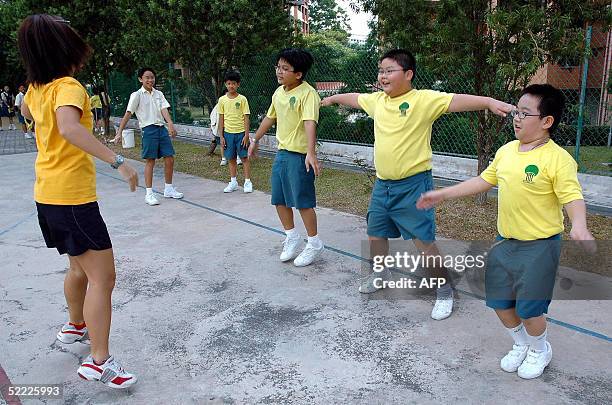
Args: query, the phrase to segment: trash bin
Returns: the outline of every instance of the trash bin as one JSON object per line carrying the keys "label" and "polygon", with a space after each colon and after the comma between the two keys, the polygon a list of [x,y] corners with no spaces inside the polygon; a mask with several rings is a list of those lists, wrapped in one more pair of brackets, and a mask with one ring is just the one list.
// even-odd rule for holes
{"label": "trash bin", "polygon": [[124,129],[122,132],[122,146],[124,149],[131,148],[135,147],[134,130],[135,129]]}

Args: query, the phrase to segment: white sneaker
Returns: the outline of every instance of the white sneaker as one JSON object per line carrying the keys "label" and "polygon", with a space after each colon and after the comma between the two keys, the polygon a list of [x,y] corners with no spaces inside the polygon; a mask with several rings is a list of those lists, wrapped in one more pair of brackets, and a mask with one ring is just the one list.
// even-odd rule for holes
{"label": "white sneaker", "polygon": [[283,248],[282,252],[280,256],[280,261],[285,262],[295,258],[297,255],[297,249],[300,244],[302,240],[298,234],[297,237],[293,238],[286,237],[283,243]]}
{"label": "white sneaker", "polygon": [[244,193],[252,193],[253,191],[253,186],[251,181],[245,181],[243,188]]}
{"label": "white sneaker", "polygon": [[546,342],[547,351],[536,351],[532,349],[529,349],[526,357],[522,364],[518,368],[518,376],[524,379],[533,379],[539,377],[550,362],[552,358],[552,349],[550,343]]}
{"label": "white sneaker", "polygon": [[442,320],[447,318],[451,315],[453,308],[453,293],[451,292],[450,298],[437,299],[431,313],[431,317],[435,320]]}
{"label": "white sneaker", "polygon": [[230,181],[226,187],[223,191],[225,193],[230,193],[237,190],[238,188],[238,184],[239,183]]}
{"label": "white sneaker", "polygon": [[242,161],[238,155],[237,158],[237,165],[242,165]]}
{"label": "white sneaker", "polygon": [[512,349],[501,359],[500,364],[501,369],[507,372],[516,372],[526,358],[529,347],[528,345],[522,345],[514,344]]}
{"label": "white sneaker", "polygon": [[95,363],[91,355],[89,355],[77,370],[78,375],[82,378],[89,381],[99,381],[112,388],[119,389],[124,389],[129,387],[136,383],[138,379],[134,374],[125,371],[112,355],[101,365]]}
{"label": "white sneaker", "polygon": [[180,199],[184,197],[184,194],[180,192],[179,192],[173,187],[173,188],[164,190],[164,196],[165,198],[169,198]]}
{"label": "white sneaker", "polygon": [[26,133],[24,133],[24,138],[27,139],[31,139],[33,138],[30,134]]}
{"label": "white sneaker", "polygon": [[149,206],[159,205],[159,201],[157,199],[154,194],[147,194],[145,197],[145,201]]}
{"label": "white sneaker", "polygon": [[227,159],[224,157],[221,159],[220,166],[224,166],[227,165]]}
{"label": "white sneaker", "polygon": [[319,248],[317,248],[308,243],[304,249],[300,254],[294,261],[294,265],[298,267],[308,266],[313,263],[316,258],[323,252],[324,248],[323,242]]}

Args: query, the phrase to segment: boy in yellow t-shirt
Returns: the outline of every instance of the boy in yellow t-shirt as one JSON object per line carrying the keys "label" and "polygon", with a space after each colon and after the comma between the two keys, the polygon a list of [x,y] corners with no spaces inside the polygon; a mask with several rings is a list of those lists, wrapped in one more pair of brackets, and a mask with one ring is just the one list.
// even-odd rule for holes
{"label": "boy in yellow t-shirt", "polygon": [[445,200],[485,192],[498,185],[498,243],[489,252],[485,280],[486,304],[494,310],[514,341],[513,349],[500,361],[501,368],[509,373],[517,371],[520,378],[531,379],[540,376],[552,357],[551,345],[546,340],[546,313],[551,300],[560,253],[560,235],[564,230],[562,208],[564,207],[572,223],[571,238],[575,240],[594,240],[586,226],[586,209],[577,175],[577,166],[570,154],[550,139],[559,123],[564,109],[564,97],[561,91],[549,85],[531,85],[523,90],[516,110],[512,111],[514,129],[517,140],[507,143],[498,150],[493,161],[481,175],[451,187],[426,193],[418,201],[417,208],[427,209]]}
{"label": "boy in yellow t-shirt", "polygon": [[[430,145],[433,122],[446,112],[476,111],[488,109],[496,114],[504,116],[513,109],[511,105],[486,97],[461,94],[449,94],[431,90],[418,90],[413,88],[412,81],[416,73],[416,60],[409,51],[398,49],[386,52],[379,60],[378,82],[384,91],[367,94],[350,93],[333,95],[324,99],[320,105],[327,106],[335,103],[365,110],[374,120],[374,159],[377,179],[374,186],[367,216],[368,235],[373,256],[387,255],[389,238],[413,239],[418,249],[426,255],[440,255],[435,245],[435,225],[433,209],[422,211],[416,209],[415,203],[421,194],[433,188],[432,170],[432,150]],[[452,313],[453,295],[447,271],[443,268],[432,269],[434,278],[443,278],[447,281],[437,289],[437,299],[431,315],[436,320],[447,318]],[[390,278],[390,272],[386,270],[382,273],[372,273],[360,284],[359,292],[371,293],[383,288],[381,278]]]}
{"label": "boy in yellow t-shirt", "polygon": [[[279,86],[272,97],[272,103],[249,148],[249,156],[255,156],[259,141],[275,122],[277,127],[276,136],[278,143],[278,151],[275,158],[271,174],[272,192],[271,203],[276,206],[277,212],[286,234],[280,260],[284,262],[296,258],[293,262],[298,267],[310,265],[323,251],[324,246],[317,233],[316,200],[314,180],[320,174],[320,165],[316,156],[316,126],[318,121],[320,98],[314,88],[304,81],[306,75],[314,61],[310,53],[301,49],[290,48],[282,50],[278,55],[275,70]],[[299,211],[308,235],[308,243],[302,252],[296,257],[301,238],[294,225],[293,210],[295,206]]]}
{"label": "boy in yellow t-shirt", "polygon": [[104,132],[102,117],[102,102],[100,96],[100,90],[96,87],[94,90],[94,95],[90,97],[91,110],[94,116],[94,132],[100,132],[103,136]]}
{"label": "boy in yellow t-shirt", "polygon": [[237,176],[237,169],[238,159],[242,158],[243,167],[245,179],[243,190],[246,193],[250,193],[254,190],[250,177],[250,162],[248,159],[249,131],[250,121],[249,119],[250,113],[248,101],[245,96],[238,93],[237,91],[240,85],[240,74],[234,71],[226,73],[224,80],[227,89],[227,93],[220,98],[217,105],[218,113],[218,133],[223,150],[224,158],[229,162],[230,182],[223,191],[227,194],[238,189]]}

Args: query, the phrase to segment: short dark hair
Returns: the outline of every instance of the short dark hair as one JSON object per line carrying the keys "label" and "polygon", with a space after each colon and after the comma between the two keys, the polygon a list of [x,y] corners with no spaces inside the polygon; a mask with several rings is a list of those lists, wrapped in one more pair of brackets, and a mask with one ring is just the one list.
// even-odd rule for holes
{"label": "short dark hair", "polygon": [[379,60],[380,63],[385,59],[391,59],[398,63],[405,71],[410,70],[413,72],[413,81],[416,76],[416,59],[410,51],[403,49],[394,49],[386,52]]}
{"label": "short dark hair", "polygon": [[552,126],[548,129],[549,134],[553,134],[561,121],[565,106],[565,98],[562,91],[549,84],[534,84],[525,88],[521,93],[520,97],[527,94],[540,98],[538,109],[541,118],[548,116],[552,116],[554,120]]}
{"label": "short dark hair", "polygon": [[224,82],[229,81],[234,81],[238,83],[240,83],[241,78],[240,74],[236,71],[229,71],[225,73],[224,78]]}
{"label": "short dark hair", "polygon": [[285,48],[278,53],[276,60],[277,64],[280,59],[284,60],[294,68],[294,72],[298,72],[302,73],[302,80],[304,79],[307,73],[310,69],[314,63],[314,59],[312,55],[307,51],[302,49],[296,48]]}
{"label": "short dark hair", "polygon": [[144,67],[138,70],[138,78],[142,78],[145,72],[150,71],[155,77],[157,76],[155,71],[152,68],[148,67]]}
{"label": "short dark hair", "polygon": [[92,50],[72,27],[62,17],[45,14],[37,14],[26,17],[20,25],[17,35],[18,48],[27,74],[27,81],[35,85],[42,85],[61,77],[70,76],[86,62],[91,54]]}

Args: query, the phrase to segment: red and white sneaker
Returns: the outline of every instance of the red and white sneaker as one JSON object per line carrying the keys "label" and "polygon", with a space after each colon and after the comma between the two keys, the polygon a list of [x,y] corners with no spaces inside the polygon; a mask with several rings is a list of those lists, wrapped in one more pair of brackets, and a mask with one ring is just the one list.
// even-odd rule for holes
{"label": "red and white sneaker", "polygon": [[112,388],[119,389],[124,389],[131,386],[137,382],[137,377],[133,374],[126,372],[111,355],[102,365],[97,365],[94,361],[91,355],[89,355],[77,370],[78,375],[82,378],[89,381],[99,381]]}
{"label": "red and white sneaker", "polygon": [[70,322],[63,325],[61,329],[57,335],[57,339],[61,342],[66,344],[70,344],[74,343],[78,341],[85,344],[90,344],[88,332],[85,322],[81,325],[76,325]]}

